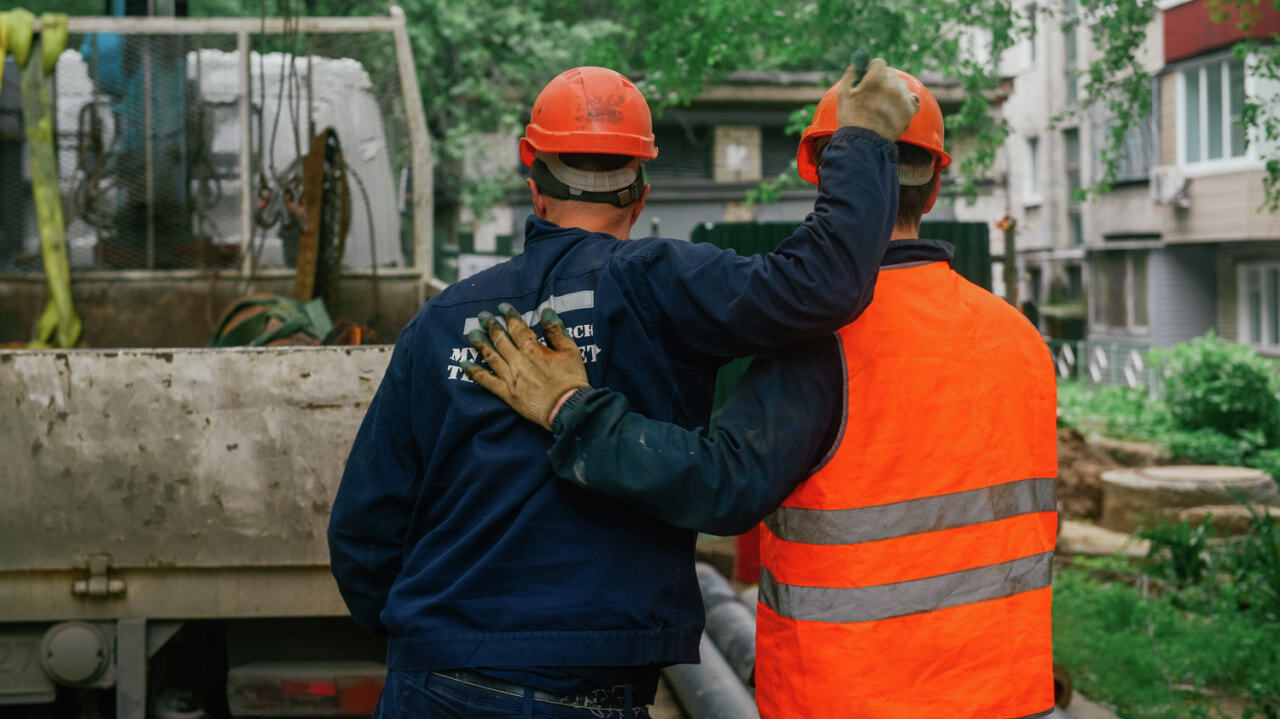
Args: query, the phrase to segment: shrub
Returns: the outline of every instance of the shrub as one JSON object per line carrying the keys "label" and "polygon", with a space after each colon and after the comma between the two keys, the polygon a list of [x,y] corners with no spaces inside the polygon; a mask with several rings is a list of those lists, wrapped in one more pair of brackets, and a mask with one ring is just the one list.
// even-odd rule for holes
{"label": "shrub", "polygon": [[1189,430],[1211,429],[1228,436],[1238,436],[1242,432],[1261,433],[1265,441],[1280,438],[1280,400],[1276,395],[1280,386],[1275,365],[1246,346],[1223,340],[1210,332],[1204,336],[1167,350],[1153,350],[1149,356],[1164,370],[1164,401],[1176,426]]}
{"label": "shrub", "polygon": [[1209,568],[1207,546],[1214,533],[1210,521],[1211,517],[1207,517],[1194,527],[1187,518],[1175,523],[1168,523],[1139,531],[1139,536],[1150,541],[1148,558],[1155,560],[1149,570],[1154,576],[1171,579],[1183,586],[1198,583]]}
{"label": "shrub", "polygon": [[1280,448],[1274,449],[1265,449],[1258,452],[1246,460],[1249,466],[1266,472],[1271,475],[1273,480],[1280,484]]}
{"label": "shrub", "polygon": [[1111,385],[1089,385],[1074,380],[1058,383],[1059,417],[1062,424],[1084,430],[1095,430],[1111,436],[1146,440],[1154,438],[1171,423],[1163,404],[1151,401],[1147,390]]}
{"label": "shrub", "polygon": [[1225,435],[1211,429],[1201,429],[1196,431],[1170,430],[1162,434],[1159,439],[1175,457],[1182,457],[1199,464],[1222,465],[1241,465],[1247,453],[1254,448],[1248,441]]}

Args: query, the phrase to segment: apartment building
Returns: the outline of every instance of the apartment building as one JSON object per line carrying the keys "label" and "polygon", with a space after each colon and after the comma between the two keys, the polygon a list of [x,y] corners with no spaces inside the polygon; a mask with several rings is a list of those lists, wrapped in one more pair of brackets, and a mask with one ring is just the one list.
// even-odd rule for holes
{"label": "apartment building", "polygon": [[[1137,58],[1153,76],[1151,117],[1126,133],[1113,191],[1086,200],[1081,190],[1103,176],[1102,151],[1113,119],[1103,111],[1082,109],[1083,72],[1094,55],[1087,18],[1064,32],[1059,22],[1042,22],[1032,38],[1010,52],[1004,64],[1015,85],[1003,111],[1012,131],[1008,145],[1010,200],[1018,225],[1020,294],[1042,307],[1042,328],[1058,336],[1137,347],[1168,346],[1211,330],[1269,352],[1280,352],[1280,217],[1260,210],[1263,199],[1262,137],[1251,137],[1238,120],[1245,97],[1274,98],[1277,88],[1251,71],[1252,60],[1235,58],[1232,47],[1246,35],[1235,20],[1210,22],[1209,0],[1164,0]],[[1247,33],[1263,38],[1280,28],[1280,13],[1265,5],[1264,18]],[[1071,0],[1051,9],[1058,19],[1076,12]]]}

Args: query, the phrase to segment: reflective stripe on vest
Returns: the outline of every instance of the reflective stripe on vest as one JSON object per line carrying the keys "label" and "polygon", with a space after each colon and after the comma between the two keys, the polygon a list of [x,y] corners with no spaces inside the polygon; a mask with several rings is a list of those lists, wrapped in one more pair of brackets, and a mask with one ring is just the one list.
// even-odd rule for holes
{"label": "reflective stripe on vest", "polygon": [[783,506],[764,521],[777,538],[787,541],[826,545],[853,544],[977,524],[1029,513],[1055,510],[1054,478],[1032,478],[966,491],[875,506],[843,510],[822,510]]}
{"label": "reflective stripe on vest", "polygon": [[1055,540],[1056,386],[1048,351],[1041,338],[1012,306],[964,280],[943,262],[881,271],[873,303],[858,320],[841,331],[846,371],[847,419],[829,460],[765,521],[757,630],[757,701],[765,719],[845,716],[872,719],[945,716],[955,719],[1019,719],[1047,715],[1053,707],[1050,581]]}
{"label": "reflective stripe on vest", "polygon": [[759,601],[781,616],[804,621],[850,623],[874,621],[920,613],[1010,596],[1050,586],[1053,555],[1052,551],[1001,563],[920,579],[868,587],[837,588],[797,586],[778,583],[767,569],[762,569],[759,587]]}

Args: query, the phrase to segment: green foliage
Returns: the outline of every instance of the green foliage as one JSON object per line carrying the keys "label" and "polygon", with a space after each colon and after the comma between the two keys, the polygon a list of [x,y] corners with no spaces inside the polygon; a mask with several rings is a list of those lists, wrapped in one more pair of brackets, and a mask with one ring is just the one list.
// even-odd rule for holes
{"label": "green foliage", "polygon": [[1172,580],[1183,586],[1199,583],[1209,566],[1207,551],[1208,540],[1213,536],[1213,527],[1207,517],[1194,527],[1188,519],[1141,530],[1139,536],[1150,541],[1149,559],[1168,557],[1166,561],[1160,561],[1153,565],[1157,576]]}
{"label": "green foliage", "polygon": [[[1112,118],[1102,153],[1104,175],[1089,191],[1105,191],[1113,181],[1125,132],[1151,115],[1150,78],[1140,63],[1142,45],[1154,18],[1157,0],[1077,0],[1079,14],[1062,13],[1059,2],[996,0],[923,0],[887,3],[870,0],[785,0],[773,4],[750,0],[526,0],[400,0],[406,15],[442,179],[445,205],[467,203],[480,213],[509,187],[507,178],[481,177],[464,187],[462,168],[473,165],[491,136],[517,131],[536,92],[557,72],[577,64],[605,64],[635,77],[656,111],[687,103],[701,91],[739,70],[819,70],[828,85],[841,73],[853,47],[862,46],[909,72],[936,74],[963,87],[964,103],[948,120],[949,139],[968,138],[968,150],[957,158],[954,171],[965,194],[976,194],[976,180],[987,174],[1009,130],[991,115],[991,102],[1002,81],[997,65],[1003,53],[1035,28],[1079,26],[1096,48],[1084,73],[1086,81],[1078,112],[1101,108]],[[196,15],[382,15],[387,11],[384,0],[205,0],[190,5]],[[1272,97],[1248,97],[1243,122],[1258,129],[1256,140],[1280,139],[1280,103]],[[1274,78],[1280,65],[1280,45],[1247,43],[1236,49],[1256,59],[1252,74]],[[35,8],[84,14],[102,12],[99,0],[33,1]],[[1273,211],[1280,203],[1280,157],[1267,157],[1267,203]],[[1242,7],[1240,23],[1256,22],[1258,0],[1216,0],[1211,13],[1224,15],[1227,6]],[[788,172],[759,189],[752,200],[766,202],[797,181]]]}
{"label": "green foliage", "polygon": [[1203,429],[1192,431],[1171,429],[1157,435],[1160,440],[1169,450],[1172,455],[1184,458],[1198,464],[1227,465],[1237,466],[1243,464],[1245,456],[1254,447],[1250,443],[1235,437],[1225,435],[1211,429]]}
{"label": "green foliage", "polygon": [[1152,399],[1146,390],[1112,385],[1091,385],[1075,381],[1061,381],[1058,388],[1059,418],[1064,425],[1123,439],[1152,440],[1166,430],[1169,424],[1168,415],[1163,406]]}
{"label": "green foliage", "polygon": [[[1274,617],[1252,609],[1241,609],[1234,588],[1207,595],[1198,587],[1157,591],[1158,585],[1121,559],[1077,561],[1074,567],[1055,572],[1053,617],[1055,657],[1072,671],[1077,690],[1113,708],[1123,719],[1173,719],[1177,717],[1225,717],[1214,698],[1222,694],[1243,697],[1257,716],[1275,716],[1265,713],[1280,700],[1280,645],[1273,640],[1280,628]],[[1203,578],[1221,580],[1205,570]]]}
{"label": "green foliage", "polygon": [[1059,383],[1059,416],[1061,424],[1118,438],[1153,442],[1166,448],[1174,456],[1202,464],[1251,466],[1267,472],[1280,483],[1280,381],[1276,365],[1246,346],[1222,340],[1211,333],[1206,336],[1167,350],[1152,350],[1147,358],[1163,370],[1164,384],[1161,400],[1153,400],[1147,391],[1108,385],[1093,385],[1067,380]]}
{"label": "green foliage", "polygon": [[1163,369],[1164,383],[1163,400],[1176,427],[1192,431],[1207,429],[1263,446],[1270,440],[1280,437],[1280,399],[1276,398],[1280,386],[1275,365],[1245,345],[1224,340],[1211,333],[1168,350],[1152,350],[1151,359]]}
{"label": "green foliage", "polygon": [[[1260,143],[1266,152],[1263,157],[1266,174],[1264,178],[1265,198],[1259,211],[1276,212],[1280,207],[1280,158],[1275,155],[1280,139],[1280,98],[1248,95],[1244,100],[1240,122],[1246,127],[1253,127],[1256,137],[1249,137],[1249,145]],[[1272,88],[1280,81],[1280,46],[1270,43],[1264,45],[1250,39],[1238,43],[1234,48],[1234,54],[1246,62],[1253,57],[1251,73],[1257,77],[1270,81]]]}
{"label": "green foliage", "polygon": [[1103,176],[1090,190],[1105,193],[1114,184],[1119,160],[1123,157],[1125,138],[1129,129],[1147,121],[1151,114],[1151,77],[1142,64],[1139,50],[1146,40],[1149,28],[1157,10],[1155,0],[1080,0],[1083,11],[1090,22],[1089,28],[1098,54],[1085,71],[1084,107],[1101,108],[1114,120],[1109,125],[1101,152]]}
{"label": "green foliage", "polygon": [[1262,449],[1247,459],[1248,466],[1267,472],[1279,485],[1280,483],[1280,448],[1273,448],[1269,449]]}

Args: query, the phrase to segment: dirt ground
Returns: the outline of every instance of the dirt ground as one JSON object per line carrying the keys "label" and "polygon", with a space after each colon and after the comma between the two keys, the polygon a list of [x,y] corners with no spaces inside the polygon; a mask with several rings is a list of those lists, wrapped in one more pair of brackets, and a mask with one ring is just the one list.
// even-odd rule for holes
{"label": "dirt ground", "polygon": [[1075,429],[1059,427],[1058,432],[1058,472],[1057,497],[1064,519],[1099,519],[1101,510],[1101,474],[1107,470],[1124,467],[1175,464],[1183,461],[1171,457],[1158,447],[1146,443],[1116,440],[1103,437],[1092,437],[1088,439]]}
{"label": "dirt ground", "polygon": [[1058,467],[1057,499],[1064,519],[1096,519],[1100,517],[1102,500],[1100,476],[1102,472],[1124,466],[1107,449],[1087,443],[1082,434],[1071,428],[1058,428]]}

